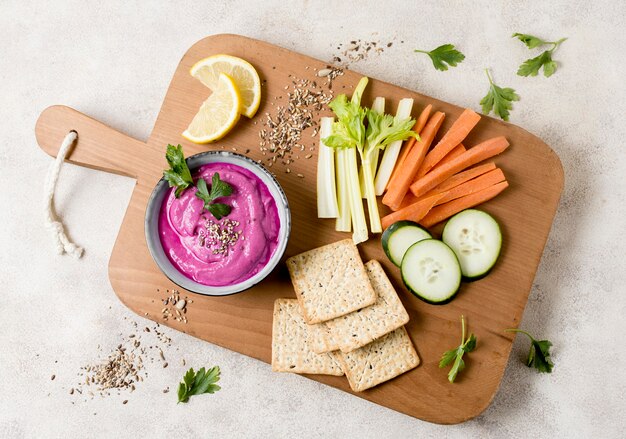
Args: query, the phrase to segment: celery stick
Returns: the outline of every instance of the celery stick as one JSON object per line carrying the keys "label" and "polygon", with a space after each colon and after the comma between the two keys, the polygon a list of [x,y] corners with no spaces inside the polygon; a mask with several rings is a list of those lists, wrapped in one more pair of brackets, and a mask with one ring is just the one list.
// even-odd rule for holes
{"label": "celery stick", "polygon": [[[371,109],[379,113],[384,113],[385,109],[385,97],[376,97],[373,102]],[[372,154],[371,162],[372,172],[375,176],[379,155],[380,150],[377,148]],[[363,198],[366,198],[365,193],[365,182],[364,178],[363,167],[361,166],[359,173],[360,187],[361,193]]]}
{"label": "celery stick", "polygon": [[347,168],[346,166],[347,158],[346,159],[347,149],[336,149],[336,173],[338,197],[338,215],[335,228],[336,231],[345,232],[351,232],[351,217],[348,191]]}
{"label": "celery stick", "polygon": [[322,117],[320,123],[320,129],[319,131],[320,141],[318,153],[317,178],[317,202],[318,218],[337,218],[339,214],[338,209],[335,176],[334,150],[325,145],[322,140],[331,134],[334,118],[328,117]]}
{"label": "celery stick", "polygon": [[364,173],[365,197],[367,201],[370,224],[370,231],[373,233],[382,233],[382,227],[375,194],[374,179],[374,174],[371,167],[368,156],[366,153],[362,166]]}
{"label": "celery stick", "polygon": [[345,164],[347,180],[350,209],[352,219],[353,237],[353,241],[357,244],[368,240],[368,232],[364,209],[359,186],[357,159],[357,148],[347,148],[346,153],[347,159]]}
{"label": "celery stick", "polygon": [[[375,178],[375,194],[379,196],[383,194],[395,166],[403,141],[396,141],[387,146],[384,152],[382,160]],[[413,99],[409,98],[404,98],[399,102],[396,114],[396,118],[401,119],[409,118],[411,114],[413,103]]]}
{"label": "celery stick", "polygon": [[[350,207],[350,214],[352,219],[353,239],[357,244],[368,239],[367,224],[360,192],[359,175],[357,160],[357,149],[362,159],[364,153],[363,149],[366,136],[366,129],[364,123],[365,118],[368,114],[366,109],[360,106],[361,97],[368,82],[368,77],[362,77],[354,90],[349,102],[345,94],[338,95],[328,105],[337,117],[338,121],[333,123],[331,135],[324,139],[325,145],[341,150],[346,150],[345,155],[346,160],[338,170],[340,181],[345,180],[347,188],[346,194]],[[340,193],[343,191],[343,182],[340,186]],[[343,200],[340,194],[340,209]]]}

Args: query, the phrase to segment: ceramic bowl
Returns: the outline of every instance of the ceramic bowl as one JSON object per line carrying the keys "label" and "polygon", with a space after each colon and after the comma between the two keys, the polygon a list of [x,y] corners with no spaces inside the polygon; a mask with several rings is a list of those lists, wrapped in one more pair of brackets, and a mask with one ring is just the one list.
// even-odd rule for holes
{"label": "ceramic bowl", "polygon": [[160,269],[172,282],[188,291],[211,296],[222,296],[234,294],[247,290],[260,282],[269,275],[276,266],[285,252],[291,229],[291,217],[287,198],[281,186],[272,174],[262,166],[253,160],[243,155],[224,151],[210,151],[201,153],[188,157],[186,161],[192,173],[201,166],[209,163],[220,162],[237,165],[250,171],[258,177],[268,188],[276,203],[280,224],[278,243],[277,247],[267,264],[255,275],[239,283],[226,286],[208,286],[197,282],[186,276],[173,265],[164,250],[160,240],[158,226],[159,214],[163,201],[170,192],[168,184],[163,178],[157,183],[148,201],[145,216],[145,235],[148,247],[152,257]]}

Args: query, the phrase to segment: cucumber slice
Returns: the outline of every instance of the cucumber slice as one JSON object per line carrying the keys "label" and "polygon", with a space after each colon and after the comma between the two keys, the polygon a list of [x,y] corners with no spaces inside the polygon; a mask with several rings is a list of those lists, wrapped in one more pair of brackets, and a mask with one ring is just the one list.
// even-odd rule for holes
{"label": "cucumber slice", "polygon": [[407,288],[420,299],[431,304],[444,304],[452,300],[459,290],[461,282],[461,269],[455,253],[444,242],[434,239],[425,239],[414,244],[407,250],[402,261],[401,268],[402,278]]}
{"label": "cucumber slice", "polygon": [[445,225],[441,239],[454,250],[458,258],[463,276],[468,280],[477,280],[487,275],[496,263],[500,253],[502,242],[502,237],[499,225],[492,216],[483,211],[472,209],[467,209],[453,216]]}
{"label": "cucumber slice", "polygon": [[412,221],[398,221],[387,228],[382,235],[382,246],[387,256],[396,266],[400,267],[404,255],[408,248],[415,243],[424,239],[432,238],[429,232],[418,224]]}

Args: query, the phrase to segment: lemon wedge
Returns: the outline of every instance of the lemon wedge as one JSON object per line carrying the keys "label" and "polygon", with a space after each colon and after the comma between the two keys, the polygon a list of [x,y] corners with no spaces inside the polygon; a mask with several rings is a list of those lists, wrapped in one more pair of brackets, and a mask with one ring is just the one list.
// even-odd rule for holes
{"label": "lemon wedge", "polygon": [[241,103],[240,112],[249,118],[253,117],[260,105],[261,91],[261,82],[258,73],[252,65],[243,59],[228,55],[218,54],[198,61],[190,70],[191,75],[200,81],[211,90],[215,90],[218,86],[220,74],[224,73],[230,76],[234,81],[241,95]]}
{"label": "lemon wedge", "polygon": [[202,144],[215,141],[226,135],[235,125],[239,119],[240,115],[241,97],[234,80],[228,75],[223,73],[219,75],[213,92],[202,105],[187,129],[182,134],[184,138],[193,142]]}

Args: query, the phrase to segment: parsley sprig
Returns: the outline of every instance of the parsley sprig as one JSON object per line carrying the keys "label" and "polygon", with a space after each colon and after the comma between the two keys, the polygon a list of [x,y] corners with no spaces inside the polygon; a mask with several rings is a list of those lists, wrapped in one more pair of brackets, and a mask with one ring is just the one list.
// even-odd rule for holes
{"label": "parsley sprig", "polygon": [[464,354],[474,351],[476,347],[477,340],[474,334],[470,333],[467,339],[465,338],[466,334],[466,328],[464,316],[461,314],[462,334],[461,343],[458,347],[445,352],[442,356],[439,364],[439,368],[445,367],[452,363],[454,363],[448,374],[448,381],[453,384],[459,372],[465,368],[465,363],[463,359]]}
{"label": "parsley sprig", "polygon": [[529,367],[533,367],[540,372],[547,373],[551,373],[554,365],[551,360],[549,350],[552,344],[549,340],[537,340],[526,331],[518,329],[507,329],[504,331],[509,332],[522,333],[528,336],[531,342],[530,348],[526,364]]}
{"label": "parsley sprig", "polygon": [[548,45],[552,46],[550,49],[546,50],[536,57],[526,60],[519,68],[517,74],[521,76],[537,76],[541,67],[543,70],[544,76],[549,77],[557,70],[557,63],[552,58],[553,52],[568,38],[563,38],[556,41],[547,41],[532,35],[516,33],[512,37],[517,38],[521,41],[530,49]]}
{"label": "parsley sprig", "polygon": [[431,59],[435,68],[440,71],[444,71],[448,70],[448,66],[456,67],[458,63],[461,63],[465,58],[464,54],[457,50],[453,44],[444,44],[430,51],[418,50],[414,50],[415,52],[427,54]]}
{"label": "parsley sprig", "polygon": [[166,159],[171,169],[163,171],[163,177],[168,183],[170,187],[176,187],[175,197],[179,198],[183,191],[190,186],[193,185],[193,180],[189,169],[185,160],[181,144],[175,146],[167,144]]}
{"label": "parsley sprig", "polygon": [[483,114],[489,114],[493,110],[495,115],[496,115],[505,121],[509,120],[510,110],[512,110],[512,101],[519,101],[520,97],[516,94],[514,89],[510,88],[502,88],[495,84],[492,79],[488,69],[485,69],[486,73],[489,80],[490,86],[488,93],[480,102]]}
{"label": "parsley sprig", "polygon": [[193,368],[191,368],[187,371],[183,377],[183,381],[179,383],[177,395],[178,395],[178,403],[187,403],[192,395],[193,396],[207,393],[212,394],[221,389],[221,387],[215,383],[219,381],[220,377],[220,370],[219,366],[215,366],[207,370],[203,367],[195,373]]}
{"label": "parsley sprig", "polygon": [[229,205],[221,203],[213,203],[217,198],[226,197],[232,194],[232,186],[220,179],[219,173],[213,173],[210,193],[204,179],[199,178],[196,185],[197,188],[196,197],[200,198],[204,203],[204,208],[210,212],[217,220],[229,215],[231,211],[231,207]]}

